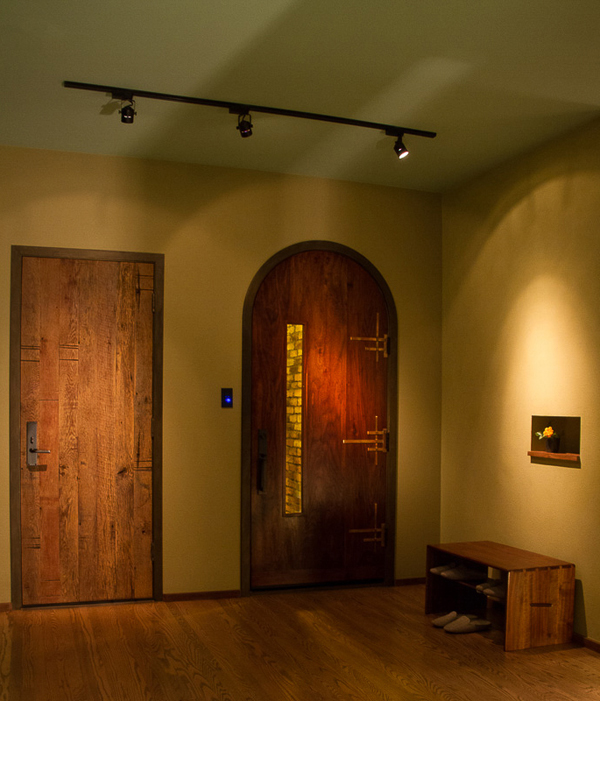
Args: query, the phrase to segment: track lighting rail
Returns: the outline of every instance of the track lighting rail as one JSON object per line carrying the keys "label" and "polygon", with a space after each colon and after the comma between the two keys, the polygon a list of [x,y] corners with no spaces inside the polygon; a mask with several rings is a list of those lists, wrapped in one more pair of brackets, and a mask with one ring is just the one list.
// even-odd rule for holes
{"label": "track lighting rail", "polygon": [[400,137],[405,134],[431,138],[436,137],[436,133],[412,128],[367,121],[344,118],[315,113],[253,105],[248,103],[242,103],[176,95],[142,90],[69,81],[63,81],[63,87],[68,88],[108,93],[115,99],[126,101],[132,101],[135,97],[222,108],[239,115],[257,112],[313,120],[384,131],[389,136]]}

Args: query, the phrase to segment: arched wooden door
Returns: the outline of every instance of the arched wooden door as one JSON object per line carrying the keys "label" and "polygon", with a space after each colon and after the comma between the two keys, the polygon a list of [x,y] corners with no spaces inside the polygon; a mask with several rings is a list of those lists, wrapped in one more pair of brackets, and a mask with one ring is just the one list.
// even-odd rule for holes
{"label": "arched wooden door", "polygon": [[250,355],[245,363],[244,442],[245,468],[244,590],[364,581],[393,581],[395,462],[395,415],[389,393],[395,392],[395,321],[391,297],[377,271],[360,255],[340,246],[327,243],[310,243],[286,250],[268,263],[266,273],[251,291],[246,303],[250,329],[245,342]]}

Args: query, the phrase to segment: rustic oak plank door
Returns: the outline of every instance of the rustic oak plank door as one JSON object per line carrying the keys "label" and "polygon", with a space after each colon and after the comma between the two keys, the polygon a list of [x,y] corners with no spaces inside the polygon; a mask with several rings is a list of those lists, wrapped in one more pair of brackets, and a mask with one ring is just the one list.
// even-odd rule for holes
{"label": "rustic oak plank door", "polygon": [[[31,605],[151,598],[153,594],[152,540],[153,536],[153,455],[152,432],[153,404],[153,325],[154,263],[23,256],[21,281],[20,358],[21,409],[20,414],[20,515],[22,604]],[[36,431],[36,453],[31,453],[33,427]]]}
{"label": "rustic oak plank door", "polygon": [[389,425],[387,411],[389,344],[387,303],[377,283],[367,270],[346,255],[325,250],[309,250],[291,255],[274,266],[262,282],[254,299],[252,327],[252,399],[251,538],[250,589],[324,583],[384,580],[392,542],[387,531]]}

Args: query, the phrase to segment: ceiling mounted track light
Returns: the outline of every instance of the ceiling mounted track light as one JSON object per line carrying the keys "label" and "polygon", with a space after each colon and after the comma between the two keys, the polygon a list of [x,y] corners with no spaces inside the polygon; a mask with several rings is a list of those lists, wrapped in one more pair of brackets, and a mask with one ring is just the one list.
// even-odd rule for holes
{"label": "ceiling mounted track light", "polygon": [[121,122],[127,124],[132,124],[134,120],[134,116],[136,115],[135,107],[135,103],[132,98],[128,104],[124,105],[119,111],[121,118]]}
{"label": "ceiling mounted track light", "polygon": [[135,109],[134,97],[176,102],[228,109],[230,113],[238,114],[238,129],[242,137],[249,137],[252,133],[251,112],[257,112],[313,120],[384,131],[386,135],[396,137],[394,149],[399,159],[409,154],[402,139],[406,134],[430,138],[437,137],[435,132],[420,130],[411,128],[305,112],[223,101],[138,90],[69,81],[64,81],[63,86],[67,88],[110,93],[113,99],[118,99],[131,103],[120,110],[122,123],[132,123],[136,114]]}
{"label": "ceiling mounted track light", "polygon": [[251,116],[247,113],[243,113],[238,116],[238,124],[236,128],[240,132],[240,136],[244,138],[252,136],[252,131],[253,125],[251,122]]}
{"label": "ceiling mounted track light", "polygon": [[400,160],[408,156],[409,152],[405,145],[402,136],[397,138],[397,140],[394,146],[394,150]]}

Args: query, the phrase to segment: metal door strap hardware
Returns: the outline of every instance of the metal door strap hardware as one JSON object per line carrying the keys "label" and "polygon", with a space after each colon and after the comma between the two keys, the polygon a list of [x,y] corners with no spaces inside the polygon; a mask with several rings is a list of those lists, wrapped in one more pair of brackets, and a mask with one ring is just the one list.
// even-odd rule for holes
{"label": "metal door strap hardware", "polygon": [[367,449],[368,452],[375,452],[375,464],[378,464],[378,453],[387,453],[389,449],[389,432],[387,428],[379,430],[378,427],[378,418],[376,415],[375,420],[375,430],[368,430],[365,434],[373,436],[365,439],[343,439],[343,444],[372,444]]}
{"label": "metal door strap hardware", "polygon": [[386,541],[386,524],[382,523],[378,528],[377,524],[377,503],[374,503],[374,527],[370,528],[354,529],[350,529],[348,533],[355,534],[370,534],[374,536],[364,538],[363,542],[378,542],[383,547],[385,547]]}
{"label": "metal door strap hardware", "polygon": [[379,332],[380,322],[380,316],[377,312],[376,319],[376,331],[374,337],[365,337],[351,336],[350,341],[363,341],[375,343],[375,346],[366,346],[364,351],[374,351],[376,354],[376,362],[379,362],[379,355],[381,352],[386,359],[389,355],[389,338],[388,334],[383,334],[381,337]]}

